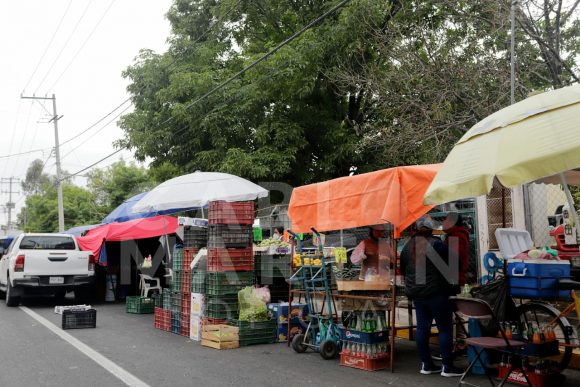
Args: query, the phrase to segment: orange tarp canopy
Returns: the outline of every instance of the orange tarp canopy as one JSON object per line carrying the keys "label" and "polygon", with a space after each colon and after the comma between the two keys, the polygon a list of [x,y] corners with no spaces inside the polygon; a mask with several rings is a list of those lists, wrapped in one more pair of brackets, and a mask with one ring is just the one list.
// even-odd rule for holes
{"label": "orange tarp canopy", "polygon": [[294,232],[310,232],[311,226],[321,232],[367,226],[386,223],[391,223],[395,229],[395,237],[399,236],[401,232],[432,208],[423,204],[424,195],[442,164],[425,165],[397,167],[364,174],[339,178],[328,181],[295,188],[292,193],[289,206],[289,214]]}

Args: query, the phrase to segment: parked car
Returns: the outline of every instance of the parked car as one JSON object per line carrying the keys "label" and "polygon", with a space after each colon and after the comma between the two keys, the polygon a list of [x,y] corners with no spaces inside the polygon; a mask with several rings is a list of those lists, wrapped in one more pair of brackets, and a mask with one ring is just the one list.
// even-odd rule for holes
{"label": "parked car", "polygon": [[94,276],[95,258],[90,252],[81,251],[74,236],[63,234],[43,234],[23,233],[13,240],[7,251],[0,247],[0,255],[4,254],[0,260],[0,291],[5,293],[6,305],[11,306],[19,306],[21,295],[30,294],[53,294],[63,299],[67,291],[74,291],[77,298],[86,298],[94,285]]}

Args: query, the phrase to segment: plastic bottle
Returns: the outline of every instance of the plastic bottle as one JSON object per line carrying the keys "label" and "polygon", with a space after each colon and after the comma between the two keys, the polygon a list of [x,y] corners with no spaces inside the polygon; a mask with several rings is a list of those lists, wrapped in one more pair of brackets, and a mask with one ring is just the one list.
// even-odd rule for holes
{"label": "plastic bottle", "polygon": [[533,336],[532,341],[534,344],[540,344],[541,342],[541,337],[537,329],[538,328],[534,328],[534,332]]}
{"label": "plastic bottle", "polygon": [[369,321],[369,332],[372,333],[376,332],[377,330],[377,316],[375,313],[371,313]]}
{"label": "plastic bottle", "polygon": [[511,326],[508,322],[507,324],[506,322],[505,335],[507,339],[512,339],[513,337],[512,333]]}
{"label": "plastic bottle", "polygon": [[357,313],[356,316],[356,321],[355,330],[360,331],[361,331],[362,327],[362,323],[361,321],[362,317],[361,313]]}

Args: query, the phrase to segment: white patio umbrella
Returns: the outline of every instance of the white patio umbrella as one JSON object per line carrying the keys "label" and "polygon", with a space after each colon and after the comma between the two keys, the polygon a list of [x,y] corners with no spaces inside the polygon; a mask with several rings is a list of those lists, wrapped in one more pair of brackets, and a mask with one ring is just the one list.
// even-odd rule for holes
{"label": "white patio umbrella", "polygon": [[207,206],[209,202],[221,200],[230,202],[237,201],[248,201],[269,196],[267,190],[245,179],[230,174],[213,172],[197,172],[177,177],[164,182],[153,189],[131,208],[133,212],[159,211],[173,209],[202,208]]}

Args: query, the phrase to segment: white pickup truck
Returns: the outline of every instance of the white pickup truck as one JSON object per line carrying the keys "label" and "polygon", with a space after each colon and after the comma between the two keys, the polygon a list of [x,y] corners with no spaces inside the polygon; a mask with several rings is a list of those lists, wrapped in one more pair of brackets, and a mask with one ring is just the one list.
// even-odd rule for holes
{"label": "white pickup truck", "polygon": [[56,234],[24,233],[14,239],[6,252],[0,246],[0,290],[5,293],[6,305],[11,306],[18,306],[20,302],[20,297],[25,294],[53,294],[61,298],[69,291],[74,290],[77,298],[86,298],[94,283],[94,256],[89,252],[80,250],[76,240],[73,236],[66,234]]}

